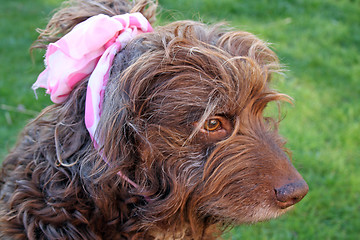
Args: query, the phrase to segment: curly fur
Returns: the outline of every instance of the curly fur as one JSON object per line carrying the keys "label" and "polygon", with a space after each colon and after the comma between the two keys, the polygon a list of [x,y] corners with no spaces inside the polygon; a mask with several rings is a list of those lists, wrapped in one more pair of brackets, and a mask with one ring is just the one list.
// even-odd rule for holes
{"label": "curly fur", "polygon": [[[232,31],[221,25],[211,26],[191,21],[180,21],[156,28],[154,32],[140,35],[134,39],[116,56],[105,95],[101,120],[97,133],[103,144],[98,151],[94,148],[84,124],[84,107],[87,79],[79,84],[64,103],[49,106],[34,120],[26,126],[16,146],[4,161],[1,174],[0,229],[2,239],[216,239],[226,225],[257,222],[278,216],[290,208],[279,205],[279,186],[291,186],[290,181],[303,181],[288,159],[284,140],[277,134],[277,120],[263,117],[263,111],[270,101],[290,101],[290,97],[272,90],[269,86],[272,73],[280,71],[276,56],[264,42],[247,32]],[[128,12],[140,11],[152,22],[155,17],[156,6],[152,2],[144,0],[132,5],[124,0],[75,0],[68,2],[54,16],[33,47],[40,48],[66,34],[77,24],[94,15],[101,13],[111,16]],[[202,130],[203,123],[212,116],[222,116],[231,123],[231,132],[223,137],[213,136]],[[134,187],[118,175],[119,170],[140,187]],[[307,186],[302,185],[303,190],[299,200],[307,193]],[[103,161],[99,151],[107,158],[108,164]]]}

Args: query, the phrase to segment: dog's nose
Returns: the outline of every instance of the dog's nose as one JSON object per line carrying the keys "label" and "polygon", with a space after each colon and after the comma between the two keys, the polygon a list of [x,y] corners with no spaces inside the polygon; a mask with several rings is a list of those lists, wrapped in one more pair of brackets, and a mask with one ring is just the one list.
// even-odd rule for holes
{"label": "dog's nose", "polygon": [[275,191],[278,206],[283,209],[291,206],[295,204],[301,200],[308,192],[309,188],[307,184],[304,180],[298,180],[298,181],[283,185],[283,186],[274,189]]}

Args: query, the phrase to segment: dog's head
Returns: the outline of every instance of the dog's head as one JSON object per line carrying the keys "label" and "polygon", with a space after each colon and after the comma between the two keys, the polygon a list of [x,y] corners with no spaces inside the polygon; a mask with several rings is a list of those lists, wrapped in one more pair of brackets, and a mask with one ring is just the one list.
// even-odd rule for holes
{"label": "dog's head", "polygon": [[[246,32],[228,30],[223,26],[208,26],[201,23],[189,21],[179,21],[156,29],[152,32],[139,35],[131,41],[116,55],[106,88],[100,122],[96,134],[100,141],[98,163],[94,169],[97,184],[104,184],[103,189],[121,172],[119,179],[133,196],[145,197],[143,204],[133,206],[136,210],[136,216],[141,216],[144,221],[165,228],[187,222],[195,232],[197,225],[216,222],[235,223],[255,222],[277,217],[303,198],[308,190],[308,186],[292,165],[284,145],[284,141],[277,133],[278,120],[264,116],[264,110],[269,102],[290,101],[288,96],[271,89],[269,85],[273,73],[280,71],[277,57],[263,41]],[[136,183],[136,187],[127,184],[128,178]],[[75,101],[77,95],[72,95],[68,101]],[[87,160],[94,160],[96,154],[92,154]]]}
{"label": "dog's head", "polygon": [[276,121],[263,115],[265,107],[272,101],[289,101],[288,97],[269,88],[271,74],[279,70],[276,56],[266,44],[247,32],[227,31],[220,27],[210,27],[194,22],[176,22],[148,34],[142,35],[134,40],[117,55],[106,92],[102,117],[98,133],[104,144],[104,153],[112,165],[139,184],[141,191],[150,199],[147,211],[158,212],[160,217],[176,216],[181,212],[197,218],[205,218],[209,217],[222,221],[233,221],[237,223],[260,221],[278,216],[304,197],[308,190],[308,186],[290,162],[283,140],[278,134]]}

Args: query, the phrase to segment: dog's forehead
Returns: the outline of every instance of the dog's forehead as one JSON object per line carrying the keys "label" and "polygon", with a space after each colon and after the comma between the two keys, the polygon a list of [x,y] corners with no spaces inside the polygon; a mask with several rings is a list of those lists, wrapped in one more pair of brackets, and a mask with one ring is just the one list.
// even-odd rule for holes
{"label": "dog's forehead", "polygon": [[[111,73],[110,82],[120,82],[120,89],[133,99],[133,103],[140,105],[142,109],[147,104],[152,112],[170,112],[174,109],[190,109],[195,112],[203,112],[211,107],[213,112],[219,114],[230,114],[234,115],[247,105],[269,92],[268,85],[271,73],[278,67],[276,56],[264,43],[251,34],[244,32],[225,31],[221,28],[209,27],[199,23],[185,22],[182,26],[180,23],[161,28],[152,33],[146,33],[134,39],[120,52],[116,55]],[[118,83],[110,85],[108,92],[113,95],[115,88],[119,89]],[[140,106],[133,106],[134,110]]]}

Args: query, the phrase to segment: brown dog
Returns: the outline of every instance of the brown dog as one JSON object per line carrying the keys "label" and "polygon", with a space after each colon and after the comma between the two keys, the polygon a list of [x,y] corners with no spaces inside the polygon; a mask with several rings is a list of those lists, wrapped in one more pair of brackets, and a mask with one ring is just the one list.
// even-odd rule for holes
{"label": "brown dog", "polygon": [[[84,124],[85,101],[88,77],[77,84],[64,102],[48,107],[25,128],[17,145],[4,161],[1,174],[0,226],[2,239],[213,239],[219,236],[219,230],[224,226],[261,221],[276,217],[284,213],[307,194],[308,186],[290,162],[282,139],[277,132],[277,120],[263,117],[263,111],[270,101],[290,101],[287,96],[270,89],[269,84],[272,74],[280,70],[276,56],[263,42],[247,32],[231,31],[222,26],[208,26],[194,21],[180,21],[156,28],[153,32],[138,34],[115,57],[105,92],[100,121],[96,131],[101,144],[96,148]],[[124,0],[75,0],[54,15],[46,29],[41,35],[35,47],[43,47],[69,32],[76,25],[93,16],[101,13],[110,16],[139,11],[151,22],[155,14],[155,7],[151,2],[141,1],[132,6]]]}

